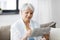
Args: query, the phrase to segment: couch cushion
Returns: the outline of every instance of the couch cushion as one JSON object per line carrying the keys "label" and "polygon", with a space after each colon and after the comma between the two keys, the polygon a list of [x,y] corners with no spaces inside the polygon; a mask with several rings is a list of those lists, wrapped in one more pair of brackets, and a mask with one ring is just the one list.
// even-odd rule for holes
{"label": "couch cushion", "polygon": [[0,29],[0,36],[1,38],[0,39],[3,40],[9,40],[10,38],[10,26],[9,25],[7,26],[2,26]]}
{"label": "couch cushion", "polygon": [[1,40],[1,27],[0,29],[0,40]]}
{"label": "couch cushion", "polygon": [[60,28],[52,28],[50,32],[50,40],[60,40]]}

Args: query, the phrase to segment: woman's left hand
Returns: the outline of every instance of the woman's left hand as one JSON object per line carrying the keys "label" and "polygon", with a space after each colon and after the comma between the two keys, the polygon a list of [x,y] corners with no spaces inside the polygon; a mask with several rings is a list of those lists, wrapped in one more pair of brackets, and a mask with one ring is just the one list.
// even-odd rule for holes
{"label": "woman's left hand", "polygon": [[39,40],[46,40],[46,38],[44,37]]}

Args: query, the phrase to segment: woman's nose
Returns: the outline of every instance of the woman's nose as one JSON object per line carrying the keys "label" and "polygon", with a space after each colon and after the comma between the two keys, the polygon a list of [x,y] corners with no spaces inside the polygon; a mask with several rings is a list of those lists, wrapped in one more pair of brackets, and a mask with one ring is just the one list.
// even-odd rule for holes
{"label": "woman's nose", "polygon": [[28,12],[28,16],[31,16],[30,12],[29,14]]}

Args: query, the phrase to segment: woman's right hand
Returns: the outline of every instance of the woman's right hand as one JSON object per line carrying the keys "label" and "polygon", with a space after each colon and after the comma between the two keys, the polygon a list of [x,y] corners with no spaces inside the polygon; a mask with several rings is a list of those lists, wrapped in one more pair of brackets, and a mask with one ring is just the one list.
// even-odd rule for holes
{"label": "woman's right hand", "polygon": [[27,30],[26,34],[25,34],[21,40],[27,40],[28,37],[30,37],[32,31],[31,30]]}
{"label": "woman's right hand", "polygon": [[26,35],[26,37],[30,37],[32,31],[31,30],[27,30]]}

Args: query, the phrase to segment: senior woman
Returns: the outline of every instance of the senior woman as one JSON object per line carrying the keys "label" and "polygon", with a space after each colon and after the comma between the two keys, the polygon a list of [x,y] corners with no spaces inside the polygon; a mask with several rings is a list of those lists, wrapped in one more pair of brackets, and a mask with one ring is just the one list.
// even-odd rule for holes
{"label": "senior woman", "polygon": [[[24,4],[20,11],[21,15],[21,17],[18,21],[17,19],[17,22],[12,25],[11,28],[11,40],[40,40],[40,39],[43,40],[43,38],[41,39],[41,36],[37,37],[30,37],[31,33],[33,29],[39,27],[39,25],[35,22],[32,20],[31,19],[33,15],[34,9],[34,8],[31,4],[25,3],[27,4]],[[45,39],[44,38],[44,40],[45,40]]]}

